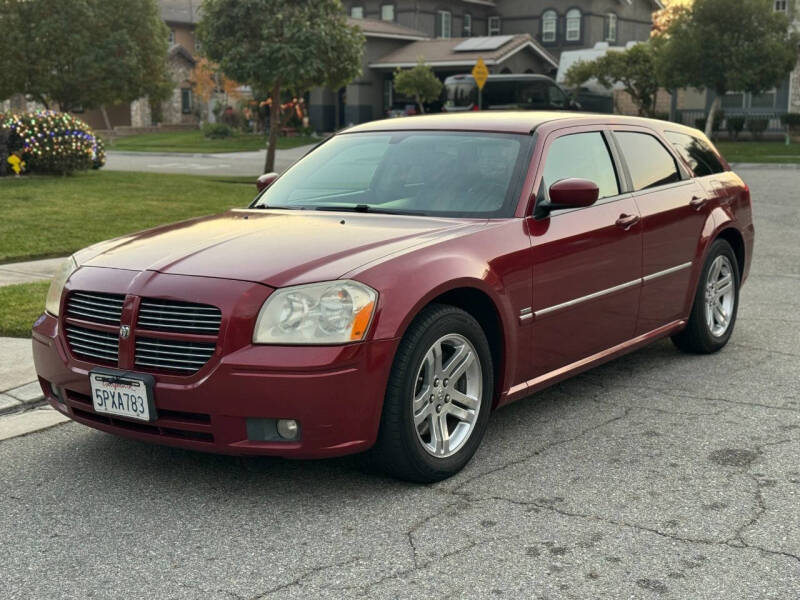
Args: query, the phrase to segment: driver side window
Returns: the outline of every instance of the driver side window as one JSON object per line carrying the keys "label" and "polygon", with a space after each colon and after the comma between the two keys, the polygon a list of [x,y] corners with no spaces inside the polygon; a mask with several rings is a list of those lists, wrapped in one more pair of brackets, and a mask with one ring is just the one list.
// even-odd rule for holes
{"label": "driver side window", "polygon": [[594,182],[599,188],[599,199],[615,196],[619,194],[619,186],[615,168],[603,135],[599,132],[588,132],[561,136],[551,143],[546,155],[542,183],[545,193],[555,182],[569,178],[579,178]]}

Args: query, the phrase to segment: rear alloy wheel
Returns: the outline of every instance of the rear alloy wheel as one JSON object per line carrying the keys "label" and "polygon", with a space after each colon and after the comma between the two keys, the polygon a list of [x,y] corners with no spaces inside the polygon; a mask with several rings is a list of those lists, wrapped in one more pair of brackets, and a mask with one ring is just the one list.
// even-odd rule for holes
{"label": "rear alloy wheel", "polygon": [[488,423],[493,391],[493,366],[488,342],[482,328],[472,316],[459,308],[443,305],[433,305],[428,307],[414,320],[400,344],[387,388],[378,439],[372,453],[384,470],[399,478],[424,483],[442,480],[458,472],[470,459],[480,443]]}
{"label": "rear alloy wheel", "polygon": [[700,278],[688,324],[685,329],[671,338],[681,351],[696,353],[713,353],[724,347],[732,333],[737,314],[740,282],[738,264],[734,251],[725,239],[717,239],[712,244]]}

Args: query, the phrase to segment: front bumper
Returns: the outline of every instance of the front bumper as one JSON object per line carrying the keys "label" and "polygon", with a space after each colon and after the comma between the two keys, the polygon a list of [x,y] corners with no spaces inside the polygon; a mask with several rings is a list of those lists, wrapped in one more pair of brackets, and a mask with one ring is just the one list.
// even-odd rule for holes
{"label": "front bumper", "polygon": [[[95,365],[72,354],[63,333],[61,320],[46,314],[33,329],[33,353],[35,366],[45,396],[52,406],[75,421],[100,430],[136,439],[209,452],[245,455],[255,454],[302,458],[315,458],[350,454],[368,449],[376,440],[384,394],[398,340],[379,340],[343,346],[256,346],[248,343],[231,348],[228,341],[242,335],[240,330],[251,325],[232,319],[215,355],[205,367],[192,376],[180,377],[150,372],[155,378],[154,396],[158,419],[151,422],[136,421],[94,413],[88,374]],[[301,438],[295,441],[261,441],[248,439],[247,419],[294,419],[300,422]]]}

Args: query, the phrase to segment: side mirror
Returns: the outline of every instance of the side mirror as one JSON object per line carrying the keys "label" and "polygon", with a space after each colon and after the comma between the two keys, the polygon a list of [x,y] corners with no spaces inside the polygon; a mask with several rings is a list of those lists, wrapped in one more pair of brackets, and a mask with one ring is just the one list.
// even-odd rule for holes
{"label": "side mirror", "polygon": [[549,189],[549,202],[538,202],[536,206],[535,217],[540,218],[546,217],[554,210],[573,208],[581,208],[591,206],[599,199],[599,187],[593,182],[585,179],[569,178],[555,182]]}
{"label": "side mirror", "polygon": [[256,185],[259,193],[269,187],[278,177],[278,173],[272,172],[261,175],[257,178]]}

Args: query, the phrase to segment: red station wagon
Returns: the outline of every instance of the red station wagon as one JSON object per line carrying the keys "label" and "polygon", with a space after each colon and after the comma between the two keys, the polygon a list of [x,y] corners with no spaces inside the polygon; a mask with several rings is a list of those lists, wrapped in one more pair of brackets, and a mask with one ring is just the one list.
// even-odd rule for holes
{"label": "red station wagon", "polygon": [[740,286],[749,271],[754,236],[749,190],[700,131],[668,122],[615,116],[536,112],[476,113],[385,120],[356,126],[327,140],[280,176],[261,177],[264,189],[249,207],[161,227],[94,245],[70,257],[52,283],[45,310],[33,329],[34,358],[43,391],[54,408],[90,427],[137,439],[204,451],[306,458],[334,456],[367,451],[392,475],[426,483],[457,473],[477,450],[493,411],[563,379],[669,335],[680,350],[705,354],[722,349],[734,330]]}

